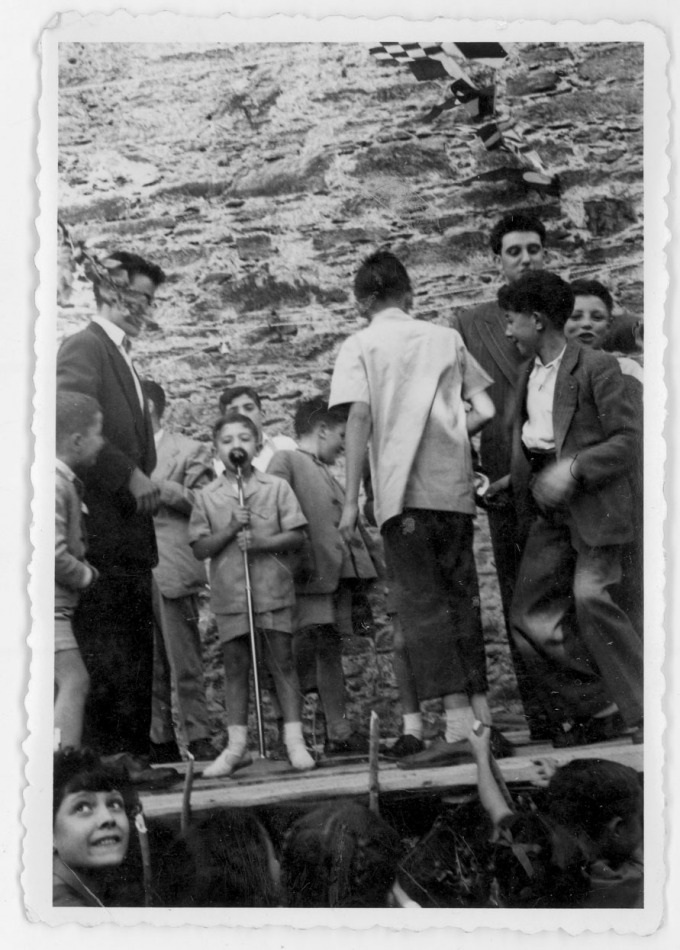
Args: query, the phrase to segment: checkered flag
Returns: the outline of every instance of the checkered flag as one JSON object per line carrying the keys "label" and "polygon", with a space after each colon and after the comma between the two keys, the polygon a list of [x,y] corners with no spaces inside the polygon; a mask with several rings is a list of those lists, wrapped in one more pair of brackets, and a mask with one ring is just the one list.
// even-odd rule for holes
{"label": "checkered flag", "polygon": [[396,43],[388,42],[383,42],[368,51],[380,61],[391,61],[408,66],[419,81],[424,81],[452,77],[471,83],[467,76],[450,53],[445,47],[453,44]]}

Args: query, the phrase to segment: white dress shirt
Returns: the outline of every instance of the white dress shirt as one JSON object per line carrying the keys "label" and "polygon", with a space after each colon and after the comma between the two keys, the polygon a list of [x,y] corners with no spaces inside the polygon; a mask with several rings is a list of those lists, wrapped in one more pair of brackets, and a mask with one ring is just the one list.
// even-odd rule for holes
{"label": "white dress shirt", "polygon": [[527,419],[522,428],[522,441],[528,450],[534,452],[554,452],[555,448],[553,417],[553,407],[554,393],[557,375],[565,351],[566,345],[556,358],[544,365],[537,355],[528,381],[527,396]]}
{"label": "white dress shirt", "polygon": [[112,341],[117,347],[130,369],[141,408],[144,409],[144,399],[140,381],[125,343],[127,341],[129,346],[129,339],[120,327],[104,317],[98,315],[93,317],[91,322],[98,324],[106,333]]}

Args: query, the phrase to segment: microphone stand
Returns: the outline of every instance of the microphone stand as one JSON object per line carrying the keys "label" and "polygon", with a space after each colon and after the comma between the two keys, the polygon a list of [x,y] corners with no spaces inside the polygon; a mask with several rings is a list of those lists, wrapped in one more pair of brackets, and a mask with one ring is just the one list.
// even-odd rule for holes
{"label": "microphone stand", "polygon": [[[259,754],[261,759],[267,759],[265,743],[262,704],[259,676],[259,654],[254,617],[252,589],[251,584],[247,548],[243,553],[247,607],[249,627],[255,699],[255,707],[258,732]],[[245,506],[242,470],[242,465],[233,460],[235,465],[239,503],[241,507]]]}

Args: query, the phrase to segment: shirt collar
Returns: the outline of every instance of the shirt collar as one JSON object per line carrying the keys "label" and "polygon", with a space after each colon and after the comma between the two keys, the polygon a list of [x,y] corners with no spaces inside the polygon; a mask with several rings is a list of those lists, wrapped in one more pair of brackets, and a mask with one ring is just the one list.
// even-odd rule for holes
{"label": "shirt collar", "polygon": [[371,324],[375,324],[381,322],[393,320],[394,321],[406,321],[415,320],[412,316],[399,308],[395,307],[390,307],[380,311],[372,317]]}
{"label": "shirt collar", "polygon": [[536,355],[535,360],[535,366],[539,368],[548,369],[553,367],[558,368],[561,362],[565,352],[566,348],[566,343],[561,351],[554,359],[549,362],[545,364],[543,363],[538,355]]}
{"label": "shirt collar", "polygon": [[57,470],[61,472],[69,481],[75,482],[77,479],[77,477],[71,468],[64,462],[61,459],[57,458],[55,464]]}
{"label": "shirt collar", "polygon": [[92,318],[91,322],[99,325],[114,343],[117,347],[123,347],[123,343],[126,337],[124,330],[116,324],[104,317],[98,315]]}

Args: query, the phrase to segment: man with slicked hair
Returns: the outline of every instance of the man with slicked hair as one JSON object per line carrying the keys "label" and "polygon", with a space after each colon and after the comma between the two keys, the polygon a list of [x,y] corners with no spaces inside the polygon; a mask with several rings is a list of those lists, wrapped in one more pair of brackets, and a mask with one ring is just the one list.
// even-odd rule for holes
{"label": "man with slicked hair", "polygon": [[[505,316],[495,298],[453,318],[450,325],[460,333],[468,350],[494,381],[488,392],[497,411],[495,416],[481,434],[481,466],[492,484],[487,497],[487,512],[505,623],[520,694],[532,737],[537,739],[546,738],[548,734],[545,712],[538,701],[523,660],[510,637],[509,611],[529,518],[517,505],[518,492],[514,498],[505,486],[510,472],[513,414],[521,356],[505,335]],[[497,221],[489,236],[489,246],[498,263],[505,282],[511,284],[527,271],[543,269],[545,259],[546,228],[536,216],[522,212],[510,212]]]}

